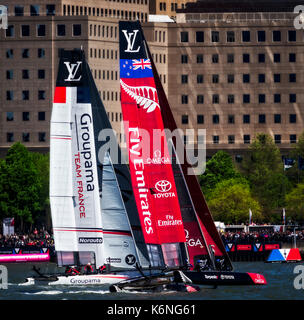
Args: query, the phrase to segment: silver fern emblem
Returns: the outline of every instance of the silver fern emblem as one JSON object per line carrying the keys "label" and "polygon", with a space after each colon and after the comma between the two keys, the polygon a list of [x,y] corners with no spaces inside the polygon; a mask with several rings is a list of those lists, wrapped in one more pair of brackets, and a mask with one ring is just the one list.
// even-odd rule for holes
{"label": "silver fern emblem", "polygon": [[121,86],[128,95],[135,100],[138,105],[143,106],[144,109],[147,109],[147,113],[153,112],[157,106],[160,110],[160,107],[157,101],[158,101],[157,91],[156,89],[152,87],[146,86],[133,87],[126,84],[120,79],[120,82]]}

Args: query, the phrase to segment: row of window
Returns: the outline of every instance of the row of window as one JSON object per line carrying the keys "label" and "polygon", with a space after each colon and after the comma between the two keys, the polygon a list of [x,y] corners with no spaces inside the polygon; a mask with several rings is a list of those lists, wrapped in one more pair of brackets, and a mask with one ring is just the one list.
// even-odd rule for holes
{"label": "row of window", "polygon": [[[30,5],[29,8],[29,15],[32,16],[39,16],[42,11],[40,5]],[[56,11],[56,5],[54,4],[48,4],[43,7],[47,16],[54,16]],[[25,11],[24,10],[24,6],[22,5],[15,5],[14,8],[14,15],[17,16],[24,16]]]}
{"label": "row of window", "polygon": [[[273,123],[280,124],[282,121],[282,115],[280,114],[274,114],[273,117]],[[251,122],[251,115],[249,114],[245,114],[242,116],[243,120],[243,124],[250,124]],[[197,118],[197,124],[204,124],[205,120],[205,119],[204,115],[198,113]],[[216,114],[212,115],[212,123],[215,124],[219,124],[220,122],[220,115]],[[266,123],[266,115],[264,114],[259,114],[258,117],[258,123],[262,124]],[[289,114],[289,123],[296,123],[297,121],[297,115],[295,114]],[[227,123],[230,124],[235,124],[235,115],[228,115],[227,118]],[[183,124],[187,124],[189,123],[189,119],[188,115],[182,115],[181,118],[181,123]]]}
{"label": "row of window", "polygon": [[118,58],[118,52],[117,50],[103,49],[90,48],[90,58],[108,59],[113,59],[117,60]]}
{"label": "row of window", "polygon": [[[298,80],[297,79],[296,73],[289,73],[288,75],[287,73],[288,80],[289,82],[294,83]],[[211,82],[214,83],[220,83],[220,75],[218,74],[212,74],[211,76],[210,74]],[[280,83],[282,79],[283,75],[279,74],[273,74],[272,76],[274,84],[275,83]],[[260,83],[265,83],[266,81],[266,76],[263,72],[262,74],[257,74],[257,82]],[[251,75],[249,74],[244,74],[240,77],[242,77],[242,82],[245,83],[250,83],[251,81]],[[181,84],[188,84],[189,76],[188,74],[182,74],[181,77]],[[199,83],[203,83],[204,81],[204,75],[200,74],[196,74],[196,82]],[[234,83],[235,79],[235,75],[233,74],[228,74],[227,77],[227,82],[230,83]]]}
{"label": "row of window", "polygon": [[[277,93],[273,95],[273,103],[280,103],[282,102],[282,98],[280,93]],[[220,95],[218,94],[214,94],[210,97],[212,97],[211,102],[214,104],[219,104],[220,102]],[[251,95],[249,94],[243,94],[242,97],[242,103],[251,103]],[[292,103],[296,103],[297,101],[297,95],[294,93],[289,94],[289,100],[286,102]],[[227,100],[226,100],[228,104],[232,104],[235,103],[235,95],[231,94],[230,94],[228,95],[227,96]],[[189,102],[189,96],[185,94],[184,94],[182,95],[181,96],[181,104],[188,104]],[[204,95],[201,94],[196,96],[196,103],[199,104],[203,104],[204,102]],[[266,103],[266,95],[264,94],[259,94],[258,97],[258,103]]]}
{"label": "row of window", "polygon": [[[8,112],[6,112],[6,121],[14,121],[15,119],[15,117],[14,112],[10,111]],[[37,114],[37,120],[40,121],[44,121],[46,120],[45,113],[44,111],[39,111]],[[22,112],[22,120],[25,121],[30,121],[30,112],[24,111],[26,112]]]}
{"label": "row of window", "polygon": [[[248,53],[244,53],[241,57],[242,57],[242,62],[245,63],[256,62],[261,63],[265,63],[266,61],[266,54],[262,53],[257,54],[257,60],[253,60],[251,57],[253,56]],[[235,59],[235,55],[233,54],[227,54],[226,60],[224,59],[221,61],[224,63],[234,63]],[[269,62],[280,63],[281,61],[281,54],[279,53],[273,53],[272,56],[272,60]],[[182,54],[181,57],[181,64],[185,64],[189,63],[189,56],[186,54]],[[214,63],[219,63],[220,59],[219,58],[219,54],[212,54],[211,57],[211,62]],[[204,61],[204,55],[202,54],[197,54],[196,57],[196,63],[203,63]],[[288,62],[296,62],[296,54],[294,53],[289,53],[288,60]]]}
{"label": "row of window", "polygon": [[[160,2],[159,5],[159,10],[162,11],[166,11],[167,9],[167,3],[165,2]],[[171,5],[171,12],[176,12],[176,11],[178,8],[178,3],[176,3],[172,2]],[[183,2],[181,5],[181,9],[184,9],[185,8],[185,4]]]}
{"label": "row of window", "polygon": [[[40,58],[44,58],[46,54],[46,50],[43,48],[38,48],[36,52],[36,55],[34,57]],[[22,48],[24,49],[21,49],[21,57],[24,58],[30,58],[30,49],[26,48]],[[15,53],[14,49],[7,49],[6,52],[6,57],[7,59],[11,59],[14,58],[14,53]]]}
{"label": "row of window", "polygon": [[[30,142],[30,138],[31,134],[27,132],[23,132],[25,133],[22,133],[22,142]],[[46,133],[44,132],[38,132],[38,141],[41,142],[46,142]],[[15,142],[15,134],[12,132],[7,132],[7,142]]]}
{"label": "row of window", "polygon": [[[227,43],[232,43],[236,42],[238,32],[234,31],[226,31],[224,38]],[[252,34],[255,32],[248,30],[240,31],[241,37],[241,42],[247,43],[252,41]],[[276,43],[277,42],[281,42],[284,36],[285,31],[277,30],[273,30],[271,40]],[[256,41],[260,43],[262,42],[266,42],[267,38],[266,35],[266,31],[262,30],[258,30],[256,33]],[[297,42],[297,34],[296,30],[286,30],[287,36],[287,40],[290,42]],[[212,43],[216,43],[220,42],[220,31],[210,31],[210,40]],[[195,42],[200,43],[205,41],[205,31],[195,31]],[[180,34],[180,42],[185,43],[189,43],[189,31],[181,31]]]}
{"label": "row of window", "polygon": [[[30,79],[30,70],[26,69],[22,70],[20,70],[21,74],[21,78],[24,79]],[[37,79],[45,79],[46,73],[44,69],[38,69],[37,72]],[[14,79],[14,70],[6,70],[6,79],[10,80]]]}
{"label": "row of window", "polygon": [[[30,91],[28,90],[22,90],[21,93],[21,100],[26,101],[30,100]],[[6,92],[6,99],[7,101],[11,101],[16,100],[14,96],[14,92],[13,90],[9,90],[7,91]],[[38,90],[37,95],[37,99],[40,100],[46,100],[46,91],[44,90]]]}
{"label": "row of window", "polygon": [[[251,136],[249,134],[245,134],[244,136],[243,134],[243,143],[246,144],[250,144],[251,140]],[[274,137],[274,141],[276,144],[280,144],[282,141],[282,135],[278,134],[275,134]],[[296,143],[297,141],[297,136],[296,134],[292,134],[290,135],[289,136],[289,143]],[[229,135],[228,134],[227,139],[228,144],[234,144],[235,142],[235,135]],[[213,135],[212,138],[213,144],[219,144],[220,142],[220,136],[218,135]]]}

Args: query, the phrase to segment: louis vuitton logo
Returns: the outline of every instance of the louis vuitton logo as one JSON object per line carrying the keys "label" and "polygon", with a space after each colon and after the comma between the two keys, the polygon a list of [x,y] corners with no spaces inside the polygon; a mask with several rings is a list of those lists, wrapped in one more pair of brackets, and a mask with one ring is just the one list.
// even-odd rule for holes
{"label": "louis vuitton logo", "polygon": [[127,41],[127,49],[123,51],[128,52],[135,53],[139,51],[140,50],[140,46],[139,45],[137,49],[134,49],[134,46],[137,34],[139,30],[133,30],[133,32],[129,32],[128,34],[127,30],[122,30],[123,33]]}
{"label": "louis vuitton logo", "polygon": [[64,63],[66,66],[69,74],[67,78],[63,80],[68,81],[80,81],[80,80],[82,76],[80,74],[79,78],[75,79],[76,76],[79,68],[82,62],[81,61],[77,61],[77,63],[73,64],[72,64],[69,62],[64,62]]}

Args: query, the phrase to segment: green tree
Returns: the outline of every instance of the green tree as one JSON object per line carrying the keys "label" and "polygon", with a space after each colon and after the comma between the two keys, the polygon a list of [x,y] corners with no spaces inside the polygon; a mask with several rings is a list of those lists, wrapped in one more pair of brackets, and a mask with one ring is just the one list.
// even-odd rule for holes
{"label": "green tree", "polygon": [[241,175],[236,168],[234,164],[230,155],[226,152],[222,151],[218,151],[206,164],[206,169],[204,173],[200,176],[199,181],[200,179],[200,184],[204,193],[207,197],[210,192],[214,189],[217,184],[221,181],[234,178],[241,178]]}
{"label": "green tree", "polygon": [[304,221],[304,183],[300,183],[302,184],[299,184],[289,192],[286,196],[286,214],[296,221]]}
{"label": "green tree", "polygon": [[261,208],[258,202],[252,196],[250,190],[249,184],[245,180],[241,180],[236,178],[222,181],[217,184],[214,190],[210,193],[207,201],[210,209],[215,220],[217,220],[230,224],[244,223],[248,222],[249,218],[249,209],[251,209],[253,214],[253,221],[257,222],[263,220],[263,217],[261,213]]}
{"label": "green tree", "polygon": [[290,190],[291,186],[288,180],[284,174],[284,168],[279,148],[275,144],[271,136],[270,135],[261,133],[257,135],[251,146],[249,147],[248,152],[245,156],[241,166],[243,172],[250,184],[251,190],[254,197],[257,198],[263,209],[264,214],[270,219],[275,209],[284,205],[285,201],[285,194]]}
{"label": "green tree", "polygon": [[0,209],[1,217],[15,217],[17,225],[19,224],[21,230],[23,231],[24,227],[24,223],[33,223],[35,216],[42,208],[40,199],[40,195],[42,186],[42,179],[39,174],[39,170],[35,166],[31,153],[20,143],[16,143],[9,149],[5,159],[0,164]]}

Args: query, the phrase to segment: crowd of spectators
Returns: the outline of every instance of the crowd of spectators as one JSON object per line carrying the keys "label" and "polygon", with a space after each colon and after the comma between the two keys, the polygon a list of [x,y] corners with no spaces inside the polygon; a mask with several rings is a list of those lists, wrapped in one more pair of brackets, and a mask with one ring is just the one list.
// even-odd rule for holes
{"label": "crowd of spectators", "polygon": [[223,232],[221,236],[224,243],[232,242],[235,243],[250,243],[255,242],[259,243],[272,242],[277,242],[292,243],[296,237],[296,241],[304,241],[304,230],[296,230],[295,233],[291,230],[287,230],[284,232],[266,229],[264,230],[255,231],[249,232],[241,231],[227,232]]}
{"label": "crowd of spectators", "polygon": [[46,247],[50,247],[54,246],[54,240],[52,236],[48,231],[43,229],[37,230],[37,228],[36,227],[33,231],[27,234],[15,233],[10,235],[6,235],[0,234],[0,247],[22,247],[27,246]]}

